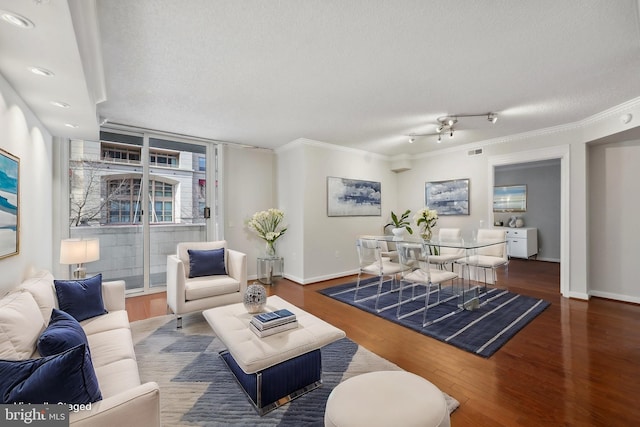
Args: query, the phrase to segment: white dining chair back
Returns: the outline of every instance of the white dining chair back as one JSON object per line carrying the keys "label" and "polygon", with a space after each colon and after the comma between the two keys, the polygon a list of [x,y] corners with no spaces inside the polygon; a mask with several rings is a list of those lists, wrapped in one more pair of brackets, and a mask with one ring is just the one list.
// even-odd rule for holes
{"label": "white dining chair back", "polygon": [[[477,235],[477,242],[494,241],[506,241],[506,231],[499,229],[479,229]],[[506,261],[507,259],[506,243],[501,243],[503,244],[489,246],[478,249],[477,254],[480,255],[502,258]]]}
{"label": "white dining chair back", "polygon": [[[356,245],[359,261],[359,269],[354,296],[354,302],[360,302],[364,299],[376,297],[375,309],[379,311],[379,301],[383,288],[385,278],[391,280],[391,292],[397,287],[397,276],[409,268],[396,262],[392,262],[387,258],[382,256],[382,249],[381,241],[375,239],[357,238]],[[364,275],[369,275],[378,277],[377,290],[375,295],[368,295],[363,298],[358,299],[358,294],[361,289],[361,281]],[[368,284],[365,286],[374,286]]]}

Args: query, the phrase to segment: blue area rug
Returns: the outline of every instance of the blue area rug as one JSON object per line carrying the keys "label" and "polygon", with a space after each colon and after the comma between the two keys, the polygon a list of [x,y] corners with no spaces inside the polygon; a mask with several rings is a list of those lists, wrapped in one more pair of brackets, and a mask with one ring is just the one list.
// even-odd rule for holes
{"label": "blue area rug", "polygon": [[[374,371],[391,370],[401,370],[398,366],[378,356],[347,338],[342,339],[322,348],[322,386],[303,395],[261,417],[219,355],[224,346],[204,320],[200,313],[184,316],[184,327],[178,330],[173,316],[165,316],[131,323],[140,376],[143,382],[154,381],[160,385],[161,422],[163,426],[323,426],[326,401],[329,394],[337,384],[352,376]],[[450,412],[459,407],[459,402],[444,393]]]}
{"label": "blue area rug", "polygon": [[[324,289],[320,293],[371,313],[467,351],[485,357],[490,357],[511,338],[551,304],[546,301],[517,294],[495,288],[489,288],[487,293],[482,293],[480,299],[481,306],[474,310],[461,310],[458,306],[458,299],[452,295],[451,286],[443,286],[441,293],[441,300],[450,300],[430,308],[427,313],[427,322],[433,322],[423,327],[423,311],[398,320],[397,315],[397,305],[399,297],[397,286],[392,288],[392,281],[386,281],[383,285],[378,307],[384,309],[378,313],[375,308],[378,279],[368,279],[362,281],[357,298],[362,302],[354,302],[355,282]],[[415,311],[425,306],[425,297],[426,287],[419,285],[416,289],[416,300],[401,305],[401,316]],[[410,298],[411,291],[405,288],[403,295],[403,300]],[[433,292],[430,296],[430,304],[436,301],[436,296]]]}

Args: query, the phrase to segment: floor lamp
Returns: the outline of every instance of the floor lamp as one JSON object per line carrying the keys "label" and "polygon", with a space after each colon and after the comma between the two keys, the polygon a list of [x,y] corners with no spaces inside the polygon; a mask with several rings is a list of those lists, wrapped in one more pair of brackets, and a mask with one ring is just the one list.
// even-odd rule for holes
{"label": "floor lamp", "polygon": [[76,264],[76,268],[73,272],[73,279],[82,279],[86,277],[86,270],[84,266],[85,263],[96,261],[100,259],[100,252],[99,239],[96,238],[92,239],[65,239],[61,241],[60,254],[60,264]]}

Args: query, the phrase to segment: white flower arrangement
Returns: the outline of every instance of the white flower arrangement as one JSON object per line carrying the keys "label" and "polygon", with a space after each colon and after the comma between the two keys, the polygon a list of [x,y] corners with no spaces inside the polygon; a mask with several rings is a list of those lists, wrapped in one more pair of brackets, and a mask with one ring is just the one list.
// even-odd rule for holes
{"label": "white flower arrangement", "polygon": [[436,210],[428,209],[430,208],[426,207],[416,212],[413,218],[416,223],[418,227],[421,227],[423,235],[431,235],[431,229],[436,225],[438,218],[438,214]]}
{"label": "white flower arrangement", "polygon": [[281,210],[273,208],[264,211],[256,212],[249,221],[248,224],[249,228],[255,231],[261,239],[265,240],[268,243],[272,244],[286,232],[287,228],[279,226],[284,218],[284,212]]}

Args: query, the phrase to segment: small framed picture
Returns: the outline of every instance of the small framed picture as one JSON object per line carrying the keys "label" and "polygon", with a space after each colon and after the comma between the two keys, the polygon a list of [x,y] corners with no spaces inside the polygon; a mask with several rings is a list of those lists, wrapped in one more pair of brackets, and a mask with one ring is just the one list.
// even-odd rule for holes
{"label": "small framed picture", "polygon": [[493,194],[493,212],[526,212],[527,204],[527,185],[511,185],[509,186],[495,186]]}
{"label": "small framed picture", "polygon": [[8,257],[19,253],[19,158],[1,149],[0,150],[0,258]]}

